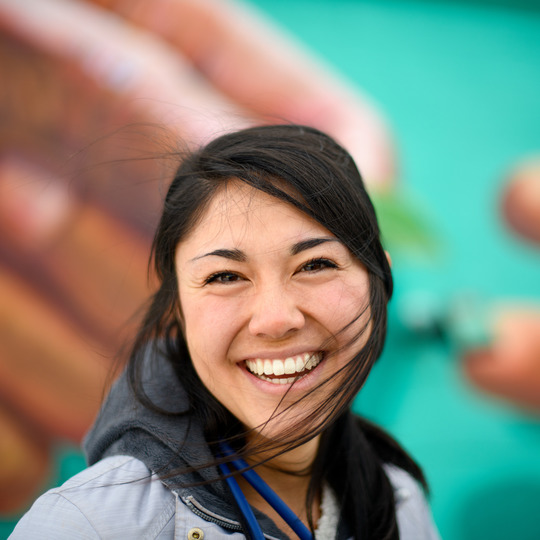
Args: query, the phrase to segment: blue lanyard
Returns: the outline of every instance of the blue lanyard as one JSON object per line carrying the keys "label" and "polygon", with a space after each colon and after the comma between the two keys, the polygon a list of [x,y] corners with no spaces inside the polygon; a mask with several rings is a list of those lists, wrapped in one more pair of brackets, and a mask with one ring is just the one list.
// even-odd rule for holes
{"label": "blue lanyard", "polygon": [[[276,511],[287,523],[298,536],[302,540],[313,540],[313,536],[310,531],[304,524],[272,489],[253,469],[249,469],[249,465],[242,458],[234,458],[230,463],[238,470],[247,469],[240,473],[252,486]],[[251,508],[234,477],[228,476],[226,480],[237,503],[245,518],[251,533],[255,540],[263,540],[264,536]],[[221,442],[220,449],[224,456],[233,456],[234,452],[227,443]],[[224,475],[231,474],[226,464],[220,464],[220,469]]]}

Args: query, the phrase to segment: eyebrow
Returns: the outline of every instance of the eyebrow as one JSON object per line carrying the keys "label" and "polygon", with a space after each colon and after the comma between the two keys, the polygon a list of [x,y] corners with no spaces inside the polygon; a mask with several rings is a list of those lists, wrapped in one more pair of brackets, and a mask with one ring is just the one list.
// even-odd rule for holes
{"label": "eyebrow", "polygon": [[290,250],[291,254],[294,255],[313,248],[327,242],[340,242],[336,238],[330,237],[322,237],[318,238],[311,238],[297,243],[292,246]]}
{"label": "eyebrow", "polygon": [[207,257],[212,256],[216,256],[239,262],[244,262],[247,260],[247,256],[241,250],[235,249],[217,249],[213,251],[199,256],[192,259],[194,261]]}
{"label": "eyebrow", "polygon": [[[238,249],[217,249],[196,257],[191,260],[193,262],[197,260],[211,256],[215,256],[224,258],[238,262],[243,262],[247,261],[247,255],[242,251]],[[313,248],[327,242],[340,242],[336,238],[330,237],[321,237],[319,238],[312,238],[301,241],[292,245],[290,249],[291,255],[296,255],[302,252]]]}

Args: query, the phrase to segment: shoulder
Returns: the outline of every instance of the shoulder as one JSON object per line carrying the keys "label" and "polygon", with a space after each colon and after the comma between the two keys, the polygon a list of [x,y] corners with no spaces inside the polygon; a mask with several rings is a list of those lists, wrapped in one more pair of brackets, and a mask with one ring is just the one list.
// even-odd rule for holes
{"label": "shoulder", "polygon": [[85,539],[132,537],[159,538],[170,528],[174,528],[175,496],[160,480],[153,476],[142,462],[130,456],[113,456],[102,460],[73,477],[60,487],[50,490],[39,498],[19,522],[10,539],[42,537],[53,538],[61,540],[75,537]]}
{"label": "shoulder", "polygon": [[440,538],[432,517],[430,510],[423,491],[418,482],[408,473],[395,465],[385,464],[384,469],[393,487],[396,501],[396,512],[400,536],[404,540],[439,540]]}

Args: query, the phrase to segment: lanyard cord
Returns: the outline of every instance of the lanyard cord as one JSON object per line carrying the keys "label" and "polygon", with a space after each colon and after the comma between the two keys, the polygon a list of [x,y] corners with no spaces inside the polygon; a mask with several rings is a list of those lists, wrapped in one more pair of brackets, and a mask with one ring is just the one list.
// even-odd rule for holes
{"label": "lanyard cord", "polygon": [[[245,519],[253,540],[265,540],[260,526],[256,519],[251,507],[249,504],[235,478],[231,476],[225,477],[225,479]],[[225,463],[219,465],[221,472],[225,475],[229,475],[230,473],[229,469]]]}
{"label": "lanyard cord", "polygon": [[[230,463],[238,470],[246,469],[240,473],[252,486],[276,511],[287,523],[298,536],[302,540],[313,540],[313,536],[310,531],[304,524],[265,481],[241,458],[234,458]],[[254,535],[255,538],[262,538],[262,532],[249,505],[236,480],[232,477],[228,477],[226,480],[250,528],[256,527],[261,536]],[[221,442],[220,446],[222,453],[226,456],[233,456],[234,452],[227,443]],[[225,464],[225,471],[222,464],[220,467],[225,474],[230,474],[228,468]],[[233,481],[235,485],[234,489],[229,479]],[[244,511],[246,504],[248,512]]]}

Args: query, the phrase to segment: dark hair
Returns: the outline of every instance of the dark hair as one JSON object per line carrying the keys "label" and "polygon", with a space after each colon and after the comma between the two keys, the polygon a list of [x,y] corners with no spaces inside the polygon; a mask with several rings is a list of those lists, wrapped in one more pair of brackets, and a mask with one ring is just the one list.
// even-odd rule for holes
{"label": "dark hair", "polygon": [[317,434],[322,433],[319,451],[311,471],[311,482],[306,503],[309,517],[313,499],[323,482],[330,483],[340,501],[344,519],[355,538],[398,538],[392,487],[381,465],[386,462],[393,462],[411,473],[424,484],[421,470],[392,439],[381,430],[354,416],[350,410],[352,400],[365,381],[374,362],[381,354],[386,336],[387,304],[392,294],[393,284],[389,264],[381,242],[375,212],[360,175],[350,155],[329,136],[313,128],[294,125],[276,125],[251,128],[221,136],[183,159],[168,191],[152,250],[154,267],[161,285],[153,297],[136,340],[128,367],[129,380],[139,400],[153,407],[142,387],[142,364],[149,344],[160,342],[187,392],[191,406],[189,412],[204,422],[209,443],[225,436],[236,442],[237,451],[256,453],[256,449],[242,447],[240,443],[245,435],[239,423],[206,389],[194,370],[178,319],[180,313],[175,258],[176,247],[195,226],[215,194],[232,180],[240,181],[295,206],[334,234],[366,268],[369,276],[369,306],[359,306],[357,321],[368,308],[371,316],[360,333],[369,332],[361,349],[331,380],[323,381],[319,386],[331,384],[332,392],[302,420],[302,428],[295,426],[274,442],[275,455],[302,444]]}

